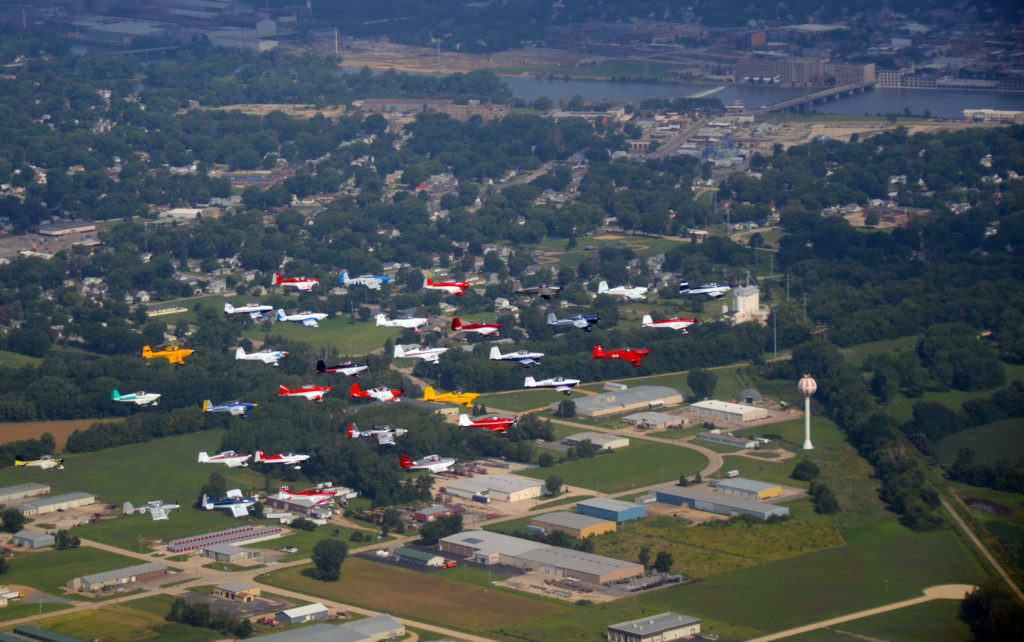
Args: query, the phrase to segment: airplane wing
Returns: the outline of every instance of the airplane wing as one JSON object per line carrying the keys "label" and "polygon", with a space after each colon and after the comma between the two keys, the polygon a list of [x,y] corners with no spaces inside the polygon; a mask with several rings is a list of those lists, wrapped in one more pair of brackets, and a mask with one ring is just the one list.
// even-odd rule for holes
{"label": "airplane wing", "polygon": [[248,515],[248,509],[247,505],[240,504],[237,504],[230,506],[230,508],[233,517],[244,517]]}
{"label": "airplane wing", "polygon": [[426,361],[430,363],[434,363],[438,362],[439,355],[436,353],[430,353],[423,356],[422,358]]}
{"label": "airplane wing", "polygon": [[522,365],[527,366],[539,364],[540,362],[539,360],[532,358],[526,358],[528,359],[523,359],[519,361]]}
{"label": "airplane wing", "polygon": [[372,290],[377,290],[381,289],[381,282],[375,279],[372,279],[365,283],[366,287]]}
{"label": "airplane wing", "polygon": [[168,520],[168,515],[166,511],[163,507],[158,507],[149,508],[150,515],[154,521],[163,520]]}
{"label": "airplane wing", "polygon": [[236,468],[245,466],[245,463],[237,459],[229,459],[225,460],[225,464],[230,468]]}
{"label": "airplane wing", "polygon": [[234,416],[243,415],[246,413],[246,409],[242,406],[231,406],[227,408],[229,413]]}
{"label": "airplane wing", "polygon": [[316,319],[309,318],[302,321],[303,325],[310,327],[318,327],[318,323]]}
{"label": "airplane wing", "polygon": [[389,432],[383,433],[377,433],[377,438],[379,445],[395,445],[395,438],[393,433]]}
{"label": "airplane wing", "polygon": [[588,320],[582,319],[577,319],[572,321],[573,327],[580,328],[585,328],[589,326]]}
{"label": "airplane wing", "polygon": [[572,386],[566,385],[561,385],[554,388],[556,391],[565,393],[570,391],[572,390]]}

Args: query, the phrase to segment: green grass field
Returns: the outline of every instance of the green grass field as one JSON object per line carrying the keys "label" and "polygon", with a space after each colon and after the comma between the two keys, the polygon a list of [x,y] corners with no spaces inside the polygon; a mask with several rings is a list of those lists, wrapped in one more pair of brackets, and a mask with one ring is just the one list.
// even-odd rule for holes
{"label": "green grass field", "polygon": [[9,602],[7,606],[0,609],[0,630],[9,631],[11,627],[4,626],[2,622],[43,614],[48,614],[66,610],[73,605],[60,603],[31,603],[20,600]]}
{"label": "green grass field", "polygon": [[937,600],[845,623],[808,633],[787,638],[790,642],[828,642],[836,640],[899,640],[903,642],[960,642],[971,638],[970,631],[966,624],[957,619],[959,602],[954,600]]}
{"label": "green grass field", "polygon": [[[361,355],[383,345],[387,339],[397,339],[401,333],[401,328],[385,327],[377,327],[374,321],[350,323],[348,315],[341,317],[334,317],[320,322],[316,329],[296,323],[274,323],[272,334],[279,335],[288,340],[306,343],[312,346],[330,345],[344,355]],[[242,336],[254,340],[264,341],[266,334],[261,328],[256,327],[241,332]]]}
{"label": "green grass field", "polygon": [[953,464],[961,448],[970,448],[975,451],[977,463],[985,463],[993,465],[1000,459],[1008,459],[1012,461],[1024,456],[1024,430],[1019,419],[1010,419],[975,427],[946,436],[936,445],[936,457],[938,462],[944,464]]}
{"label": "green grass field", "polygon": [[[170,610],[170,603],[174,600],[169,596],[154,596],[117,604],[110,604],[98,609],[73,614],[59,615],[45,619],[38,624],[45,628],[62,634],[90,640],[97,639],[116,641],[143,640],[155,640],[175,642],[203,642],[221,639],[221,635],[212,630],[165,622],[164,617]],[[166,608],[160,608],[166,602]]]}
{"label": "green grass field", "polygon": [[[243,546],[249,549],[266,552],[271,552],[274,547],[294,547],[298,550],[294,553],[285,554],[276,559],[281,562],[288,562],[301,559],[309,558],[316,543],[325,539],[338,538],[347,544],[350,549],[366,546],[376,542],[376,532],[372,533],[372,540],[354,542],[349,539],[355,529],[340,527],[333,525],[319,526],[315,531],[304,531],[296,530],[282,537]],[[393,540],[392,536],[385,536],[380,542],[387,542]],[[370,531],[359,531],[365,533]]]}
{"label": "green grass field", "polygon": [[37,366],[42,363],[42,359],[4,350],[0,350],[0,367],[15,368],[20,368],[27,365]]}
{"label": "green grass field", "polygon": [[[70,579],[94,573],[118,569],[139,564],[139,560],[87,547],[62,551],[50,550],[44,552],[26,553],[17,552],[8,560],[10,569],[3,577],[3,584],[27,585],[51,595],[64,596],[63,588]],[[7,612],[0,609],[0,614]]]}
{"label": "green grass field", "polygon": [[522,475],[542,480],[553,474],[561,477],[566,484],[606,493],[615,493],[662,482],[677,481],[681,473],[693,475],[707,465],[707,459],[702,455],[689,449],[633,439],[628,447],[589,459],[564,462],[549,468],[539,468],[523,471]]}
{"label": "green grass field", "polygon": [[505,393],[484,395],[477,399],[477,403],[482,403],[490,409],[498,409],[513,412],[523,412],[539,408],[546,408],[549,404],[559,402],[568,399],[577,399],[584,395],[574,391],[569,396],[553,390],[527,390],[523,389]]}

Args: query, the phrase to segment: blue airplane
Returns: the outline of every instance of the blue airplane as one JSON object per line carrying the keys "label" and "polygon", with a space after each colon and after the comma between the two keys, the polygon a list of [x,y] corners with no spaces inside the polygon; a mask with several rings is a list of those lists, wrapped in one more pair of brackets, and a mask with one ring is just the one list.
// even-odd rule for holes
{"label": "blue airplane", "polygon": [[547,319],[547,324],[553,326],[569,325],[590,332],[593,326],[599,324],[600,316],[586,316],[582,314],[578,314],[572,317],[558,319],[553,312],[549,312]]}
{"label": "blue airplane", "polygon": [[228,402],[220,405],[215,405],[209,400],[204,400],[202,409],[204,413],[209,412],[227,412],[234,416],[241,415],[244,419],[248,411],[256,407],[258,403],[251,403],[235,401]]}

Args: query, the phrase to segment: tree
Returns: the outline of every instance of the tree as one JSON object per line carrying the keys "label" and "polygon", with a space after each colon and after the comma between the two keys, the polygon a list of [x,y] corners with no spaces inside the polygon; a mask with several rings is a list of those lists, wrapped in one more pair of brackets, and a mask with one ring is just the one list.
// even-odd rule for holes
{"label": "tree", "polygon": [[989,581],[966,596],[960,604],[958,617],[968,625],[976,641],[983,642],[1019,639],[1024,639],[1024,606],[998,582]]}
{"label": "tree", "polygon": [[810,490],[815,508],[815,512],[822,514],[834,514],[839,512],[839,506],[834,494],[829,487],[821,483],[817,483],[812,486]]}
{"label": "tree", "polygon": [[649,566],[651,553],[650,548],[645,546],[639,550],[638,555],[638,561],[643,565],[645,569]]}
{"label": "tree", "polygon": [[26,519],[22,512],[16,508],[10,507],[0,513],[0,519],[2,519],[2,527],[5,532],[16,533],[22,530]]}
{"label": "tree", "polygon": [[796,465],[790,477],[797,480],[805,481],[809,481],[820,475],[820,469],[815,463],[807,459],[805,459]]}
{"label": "tree", "polygon": [[55,539],[55,548],[58,550],[65,550],[79,547],[81,543],[80,538],[67,530],[58,530]]}
{"label": "tree", "polygon": [[561,418],[568,418],[575,417],[576,413],[576,406],[574,400],[564,400],[559,403],[558,408],[555,414]]}
{"label": "tree", "polygon": [[546,452],[539,455],[538,460],[538,465],[541,467],[551,467],[554,462],[554,456]]}
{"label": "tree", "polygon": [[687,477],[686,473],[682,473],[679,478],[678,484],[676,485],[683,487],[684,487],[688,486],[690,482],[689,481]]}
{"label": "tree", "polygon": [[313,547],[312,560],[316,567],[316,577],[323,581],[337,581],[340,576],[341,567],[348,553],[348,547],[346,543],[337,539],[322,539]]}
{"label": "tree", "polygon": [[673,556],[668,551],[660,551],[657,555],[653,566],[654,570],[660,573],[669,573],[674,562]]}
{"label": "tree", "polygon": [[687,383],[698,399],[704,399],[709,398],[714,391],[717,381],[717,377],[713,372],[700,368],[695,368],[690,371],[687,376]]}
{"label": "tree", "polygon": [[561,492],[563,485],[563,479],[556,475],[552,474],[545,480],[545,487],[549,494],[553,496],[558,496]]}
{"label": "tree", "polygon": [[225,477],[220,473],[212,473],[209,477],[207,482],[202,488],[200,492],[200,502],[203,495],[207,495],[211,501],[216,501],[225,496],[227,491]]}

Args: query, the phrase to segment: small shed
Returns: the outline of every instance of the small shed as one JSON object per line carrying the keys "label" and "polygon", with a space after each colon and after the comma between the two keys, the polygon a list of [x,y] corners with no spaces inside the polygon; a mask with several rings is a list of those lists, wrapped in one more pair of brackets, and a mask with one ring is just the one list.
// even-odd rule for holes
{"label": "small shed", "polygon": [[276,612],[275,619],[287,625],[296,624],[313,620],[320,620],[325,619],[328,615],[328,609],[322,603],[314,603],[306,605]]}
{"label": "small shed", "polygon": [[24,529],[12,536],[12,543],[16,546],[22,546],[32,549],[36,549],[55,545],[55,538],[53,535],[37,531],[32,531]]}

